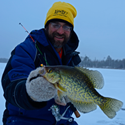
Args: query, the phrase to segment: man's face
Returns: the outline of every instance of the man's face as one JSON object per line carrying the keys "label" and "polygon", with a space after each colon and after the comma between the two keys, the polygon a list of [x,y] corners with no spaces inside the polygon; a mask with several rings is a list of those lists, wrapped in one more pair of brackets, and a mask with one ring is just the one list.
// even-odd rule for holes
{"label": "man's face", "polygon": [[60,48],[67,43],[70,38],[71,32],[71,27],[66,24],[67,23],[59,22],[50,22],[45,30],[46,30],[47,35],[50,41],[54,47],[55,48]]}

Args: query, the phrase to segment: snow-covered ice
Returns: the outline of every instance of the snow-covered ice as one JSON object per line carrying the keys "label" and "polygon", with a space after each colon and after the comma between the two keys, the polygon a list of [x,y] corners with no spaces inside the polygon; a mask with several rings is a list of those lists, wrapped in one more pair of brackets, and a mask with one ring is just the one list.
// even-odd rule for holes
{"label": "snow-covered ice", "polygon": [[[92,68],[93,70],[97,70],[101,72],[104,78],[104,82],[105,82],[104,86],[101,90],[97,90],[100,94],[104,96],[109,97],[115,98],[122,101],[124,103],[122,108],[125,109],[125,70],[111,69],[102,69]],[[116,118],[110,119],[102,112],[102,111],[99,107],[94,111],[89,113],[83,114],[82,113],[80,118],[75,118],[74,114],[73,116],[79,125],[125,125],[125,110],[120,110],[115,117]],[[2,118],[3,112],[5,108],[5,101],[3,97],[3,91],[1,85],[0,88],[0,100],[1,98],[0,105],[0,125],[2,125]],[[4,63],[0,63],[0,77],[1,79],[2,74],[6,64]]]}
{"label": "snow-covered ice", "polygon": [[[0,125],[4,125],[2,123],[2,118],[3,112],[5,108],[5,101],[3,96],[3,92],[1,84],[0,85],[0,101],[1,99],[0,104]],[[4,70],[6,63],[0,63],[0,80],[2,75],[2,74]]]}

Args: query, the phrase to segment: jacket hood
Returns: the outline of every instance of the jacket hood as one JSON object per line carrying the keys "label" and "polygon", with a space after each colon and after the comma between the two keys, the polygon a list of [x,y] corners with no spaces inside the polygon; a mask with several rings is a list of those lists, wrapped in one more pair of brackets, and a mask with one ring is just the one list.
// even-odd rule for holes
{"label": "jacket hood", "polygon": [[[43,29],[39,29],[41,30],[35,30],[30,33],[34,40],[37,41],[44,46],[46,46],[50,45],[47,39],[45,34],[45,30]],[[64,47],[67,47],[69,51],[70,50],[71,52],[71,50],[74,51],[77,49],[79,42],[78,38],[75,32],[73,31],[72,31],[70,40],[68,41]]]}

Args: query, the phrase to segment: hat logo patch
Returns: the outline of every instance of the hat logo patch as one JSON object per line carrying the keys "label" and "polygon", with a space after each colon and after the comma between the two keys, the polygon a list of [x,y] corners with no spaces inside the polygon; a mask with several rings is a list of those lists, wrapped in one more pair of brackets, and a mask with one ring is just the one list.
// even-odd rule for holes
{"label": "hat logo patch", "polygon": [[67,12],[63,10],[55,10],[54,15],[55,16],[60,15],[58,16],[63,16],[67,17],[68,12]]}

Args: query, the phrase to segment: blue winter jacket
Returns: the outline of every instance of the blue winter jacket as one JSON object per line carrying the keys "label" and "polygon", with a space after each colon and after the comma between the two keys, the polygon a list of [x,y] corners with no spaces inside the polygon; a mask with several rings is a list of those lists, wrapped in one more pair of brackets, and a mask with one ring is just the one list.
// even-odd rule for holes
{"label": "blue winter jacket", "polygon": [[[60,57],[46,37],[44,29],[39,29],[41,30],[35,30],[30,33],[33,38],[36,42],[33,42],[30,36],[27,37],[24,42],[23,42],[15,47],[15,49],[11,52],[11,56],[7,64],[2,77],[2,85],[4,92],[4,96],[6,100],[6,110],[4,111],[3,118],[3,124],[6,125],[35,125],[33,124],[40,125],[77,125],[77,124],[71,116],[72,116],[73,110],[75,108],[72,108],[70,103],[69,103],[65,106],[61,106],[56,104],[53,99],[47,102],[36,102],[32,100],[31,100],[26,91],[26,87],[25,86],[26,80],[30,72],[40,66],[40,64],[48,65],[64,65],[75,66],[79,64],[80,62],[80,58],[78,55],[79,53],[75,51],[77,49],[79,41],[78,40],[77,36],[73,30],[72,33],[71,38],[68,42],[63,48],[63,55],[61,60]],[[52,106],[56,106],[59,110],[59,114],[66,118],[64,119],[62,118],[58,120],[56,120],[55,116],[54,116],[51,108]]]}

